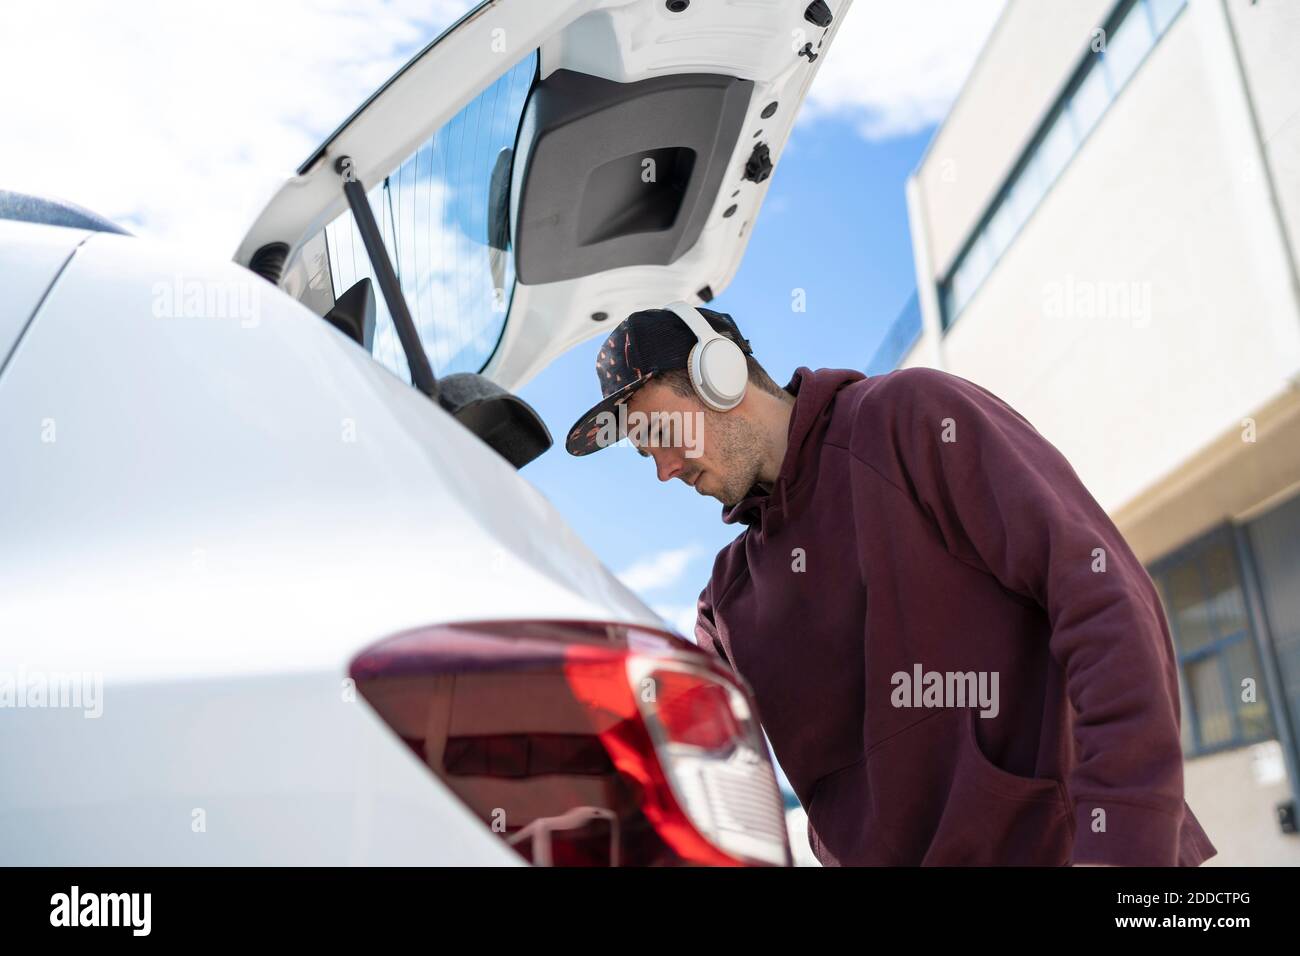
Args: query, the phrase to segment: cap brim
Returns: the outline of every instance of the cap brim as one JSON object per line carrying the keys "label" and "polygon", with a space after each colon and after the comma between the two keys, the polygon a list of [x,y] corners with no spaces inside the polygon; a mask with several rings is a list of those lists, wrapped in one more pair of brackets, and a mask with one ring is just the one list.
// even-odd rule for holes
{"label": "cap brim", "polygon": [[[569,430],[565,445],[569,454],[576,456],[584,456],[600,450],[612,443],[599,441],[603,430],[598,420],[604,413],[615,413],[618,406],[627,402],[633,394],[647,383],[654,373],[635,380],[617,391],[612,393],[581,416]],[[619,434],[616,439],[621,440],[623,435]]]}

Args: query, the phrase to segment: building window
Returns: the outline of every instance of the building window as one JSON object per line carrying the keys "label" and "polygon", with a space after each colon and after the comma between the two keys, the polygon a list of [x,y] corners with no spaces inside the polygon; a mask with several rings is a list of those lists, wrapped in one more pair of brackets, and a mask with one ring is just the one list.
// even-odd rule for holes
{"label": "building window", "polygon": [[1127,0],[1119,4],[1104,28],[1105,44],[1095,51],[1091,48],[1077,69],[1061,98],[1055,103],[968,240],[939,289],[943,329],[949,328],[985,281],[999,259],[1119,93],[1186,4],[1186,0]]}
{"label": "building window", "polygon": [[1134,7],[1131,11],[1109,34],[1104,51],[1098,58],[1099,65],[1107,74],[1113,94],[1117,94],[1134,74],[1141,63],[1156,41],[1149,18],[1145,13],[1146,3]]}
{"label": "building window", "polygon": [[922,322],[917,293],[913,291],[903,308],[893,322],[866,369],[867,375],[883,375],[895,369],[919,339],[922,333]]}
{"label": "building window", "polygon": [[[1231,529],[1224,526],[1155,565],[1150,571],[1162,598],[1172,634],[1180,672],[1183,750],[1189,757],[1269,739],[1275,736],[1252,625],[1246,605]],[[1245,685],[1253,681],[1253,700],[1246,700]]]}

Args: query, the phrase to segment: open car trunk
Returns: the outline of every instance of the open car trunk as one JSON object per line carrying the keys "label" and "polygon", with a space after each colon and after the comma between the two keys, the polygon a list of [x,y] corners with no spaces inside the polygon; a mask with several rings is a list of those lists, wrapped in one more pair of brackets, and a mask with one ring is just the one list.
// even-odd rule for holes
{"label": "open car trunk", "polygon": [[[433,377],[480,373],[505,390],[517,388],[559,354],[634,311],[677,299],[704,303],[726,286],[737,269],[769,182],[809,84],[850,1],[751,0],[743,4],[645,0],[488,0],[472,10],[416,56],[348,118],[279,189],[245,235],[234,258],[305,303],[408,382],[421,386],[421,369],[411,369],[412,335]],[[386,295],[383,268],[368,253],[359,210],[388,254],[393,281]],[[363,189],[369,214],[344,198],[349,178]],[[398,294],[411,321],[407,336],[390,300]],[[520,411],[506,408],[494,416],[502,422]]]}

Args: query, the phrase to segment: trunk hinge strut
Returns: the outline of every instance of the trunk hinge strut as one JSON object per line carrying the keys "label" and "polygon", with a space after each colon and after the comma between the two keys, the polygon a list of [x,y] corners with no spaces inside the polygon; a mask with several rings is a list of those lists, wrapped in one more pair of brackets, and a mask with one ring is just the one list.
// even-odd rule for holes
{"label": "trunk hinge strut", "polygon": [[365,189],[355,175],[351,158],[345,155],[336,161],[335,169],[343,179],[343,191],[356,223],[407,360],[413,384],[417,389],[435,401],[439,398],[438,383],[430,364],[401,289],[399,281],[366,195]]}

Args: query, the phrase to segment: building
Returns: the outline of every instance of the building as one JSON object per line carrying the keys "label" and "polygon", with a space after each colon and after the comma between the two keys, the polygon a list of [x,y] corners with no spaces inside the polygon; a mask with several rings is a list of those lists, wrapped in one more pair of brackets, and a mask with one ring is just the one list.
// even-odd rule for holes
{"label": "building", "polygon": [[1063,451],[1149,569],[1165,601],[1180,665],[1187,799],[1228,863],[1300,865],[1300,835],[1294,833],[1300,761],[1300,258],[1300,2],[1274,0],[1009,0],[975,67],[907,187],[918,293],[889,332],[869,371],[919,365],[941,368],[979,383],[1006,399]]}

